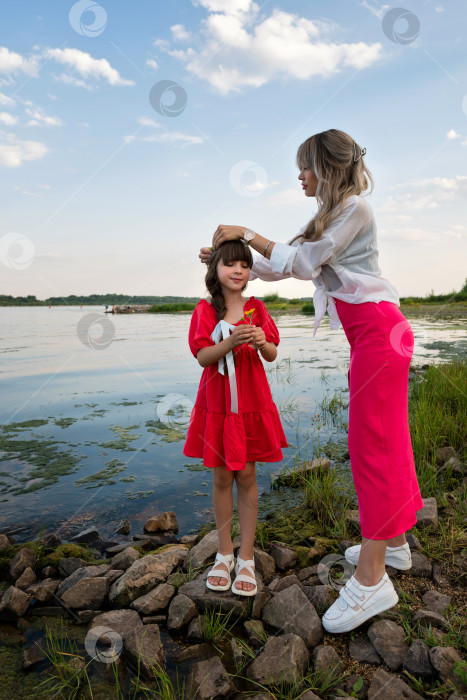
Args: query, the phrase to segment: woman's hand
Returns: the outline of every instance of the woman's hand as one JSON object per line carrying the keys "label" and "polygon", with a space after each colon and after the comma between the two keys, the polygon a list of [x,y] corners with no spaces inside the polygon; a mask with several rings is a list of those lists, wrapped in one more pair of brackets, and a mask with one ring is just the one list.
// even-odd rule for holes
{"label": "woman's hand", "polygon": [[247,228],[242,226],[226,225],[219,225],[215,232],[213,236],[212,244],[215,251],[223,242],[230,240],[242,239],[244,232],[248,230]]}
{"label": "woman's hand", "polygon": [[210,257],[212,253],[212,249],[209,247],[202,247],[200,250],[199,258],[202,263],[208,264],[209,262]]}

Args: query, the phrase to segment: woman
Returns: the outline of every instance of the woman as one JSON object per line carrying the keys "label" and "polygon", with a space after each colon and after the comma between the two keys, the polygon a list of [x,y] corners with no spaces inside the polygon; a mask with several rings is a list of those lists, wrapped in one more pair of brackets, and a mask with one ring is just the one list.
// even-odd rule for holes
{"label": "woman", "polygon": [[[304,280],[312,280],[316,287],[313,299],[315,310],[314,336],[327,309],[332,329],[342,326],[350,345],[348,443],[353,477],[359,504],[362,544],[345,550],[345,559],[357,565],[354,573],[340,590],[338,598],[322,617],[322,624],[327,631],[337,633],[349,631],[375,615],[394,606],[399,598],[385,570],[385,564],[401,569],[411,568],[411,555],[404,533],[416,523],[416,513],[423,505],[416,476],[408,422],[408,376],[413,347],[413,329],[400,311],[398,291],[381,274],[378,265],[376,227],[371,207],[361,194],[373,179],[363,160],[365,153],[348,134],[335,128],[312,136],[299,147],[297,155],[299,178],[306,196],[318,198],[318,213],[286,244],[272,241],[242,226],[219,226],[214,234],[212,243],[214,250],[226,240],[244,239],[262,257],[256,257],[249,278],[273,281],[292,277]],[[201,248],[201,261],[206,263],[211,252],[210,248]]]}

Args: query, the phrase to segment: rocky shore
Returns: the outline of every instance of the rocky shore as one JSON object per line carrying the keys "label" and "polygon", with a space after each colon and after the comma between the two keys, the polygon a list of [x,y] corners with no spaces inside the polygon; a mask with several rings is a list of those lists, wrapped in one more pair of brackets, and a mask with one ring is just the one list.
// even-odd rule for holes
{"label": "rocky shore", "polygon": [[[83,697],[118,697],[110,692],[114,674],[127,686],[136,673],[147,694],[134,696],[207,700],[211,698],[300,698],[304,700],[345,697],[393,700],[425,698],[459,699],[467,694],[467,666],[465,655],[465,542],[453,553],[453,565],[448,576],[441,565],[424,555],[418,537],[408,534],[413,566],[407,573],[386,567],[399,595],[399,604],[344,635],[330,635],[324,631],[320,618],[354,569],[342,556],[347,546],[358,543],[358,512],[347,512],[348,525],[355,527],[355,539],[338,542],[326,548],[326,538],[310,538],[298,548],[287,542],[268,541],[254,548],[258,594],[250,598],[206,589],[205,580],[218,548],[217,530],[179,537],[176,514],[172,511],[155,515],[145,523],[143,532],[130,535],[130,522],[122,521],[113,541],[104,541],[95,527],[79,533],[65,544],[52,532],[32,542],[19,544],[6,534],[0,535],[0,623],[2,644],[15,640],[8,648],[16,660],[0,673],[0,684],[6,697],[16,697],[14,690],[21,678],[26,679],[21,697],[33,697],[38,678],[52,678],[63,684],[73,677],[82,687]],[[28,633],[37,619],[65,622],[78,632],[79,645],[59,661],[44,631],[31,643]],[[426,498],[415,529],[425,528],[436,537],[440,519],[436,498]],[[466,485],[465,470],[451,447],[439,453],[440,469],[455,461],[460,480],[455,496],[465,500]],[[175,671],[180,671],[184,686],[175,691],[167,689]],[[238,551],[240,536],[234,538],[234,552]],[[307,468],[327,468],[322,461]],[[345,578],[335,576],[340,566]]]}

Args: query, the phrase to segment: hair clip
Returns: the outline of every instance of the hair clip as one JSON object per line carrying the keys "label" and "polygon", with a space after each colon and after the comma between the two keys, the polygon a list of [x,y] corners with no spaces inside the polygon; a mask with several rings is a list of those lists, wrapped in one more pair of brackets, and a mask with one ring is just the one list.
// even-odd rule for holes
{"label": "hair clip", "polygon": [[357,158],[355,157],[356,153],[356,144],[354,141],[354,157],[353,161],[356,162],[362,157],[366,154],[366,148],[363,148],[359,157]]}

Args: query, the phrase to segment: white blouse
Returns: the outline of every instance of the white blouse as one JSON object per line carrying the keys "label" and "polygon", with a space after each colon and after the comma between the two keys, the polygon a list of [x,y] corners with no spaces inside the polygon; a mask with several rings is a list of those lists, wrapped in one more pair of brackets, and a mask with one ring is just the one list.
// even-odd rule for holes
{"label": "white blouse", "polygon": [[[371,207],[365,198],[357,195],[347,197],[343,210],[325,230],[320,241],[305,241],[298,239],[293,244],[276,242],[272,250],[270,260],[262,256],[254,256],[254,262],[249,275],[250,281],[259,278],[266,281],[274,281],[291,277],[303,280],[312,280],[316,288],[313,299],[315,311],[314,336],[327,309],[330,319],[330,327],[335,330],[341,326],[334,298],[355,304],[371,301],[388,301],[400,306],[399,296],[395,287],[387,280],[381,276],[381,271],[378,266],[378,254],[376,232],[376,225]],[[306,229],[306,225],[299,230],[301,234]]]}

